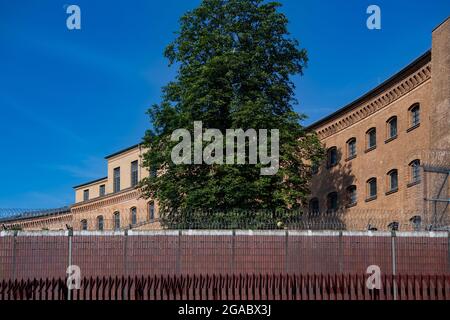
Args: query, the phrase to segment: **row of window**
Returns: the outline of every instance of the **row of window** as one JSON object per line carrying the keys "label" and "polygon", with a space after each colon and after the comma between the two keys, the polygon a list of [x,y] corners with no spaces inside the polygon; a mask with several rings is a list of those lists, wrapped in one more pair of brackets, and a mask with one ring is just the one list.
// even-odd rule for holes
{"label": "row of window", "polygon": [[[393,116],[386,121],[387,127],[387,133],[386,142],[396,138],[398,134],[398,120],[396,116]],[[420,125],[420,105],[417,103],[412,106],[409,110],[409,119],[410,129],[415,128]],[[375,149],[377,145],[377,128],[370,128],[366,133],[366,150],[369,151]],[[327,150],[327,166],[330,167],[337,165],[339,161],[338,152],[336,147],[333,147]],[[353,137],[347,141],[347,159],[351,159],[356,157],[357,153],[357,139]],[[317,166],[313,168],[313,173],[317,173]]]}
{"label": "row of window", "polygon": [[[120,187],[121,180],[120,175],[121,171],[120,167],[118,167],[113,170],[113,192],[115,193],[120,192],[121,188]],[[138,184],[138,160],[131,162],[131,187],[136,187]],[[106,195],[106,185],[103,184],[99,186],[99,197],[102,197]],[[83,201],[88,201],[90,198],[89,189],[85,189],[83,193]]]}
{"label": "row of window", "polygon": [[[393,193],[398,191],[399,186],[398,169],[393,169],[387,173],[387,194]],[[378,189],[377,178],[373,177],[368,180],[366,184],[366,201],[371,201],[376,199],[378,194]],[[419,183],[421,179],[420,160],[414,160],[409,164],[410,174],[410,185]],[[334,211],[338,209],[340,205],[338,199],[338,192],[333,192],[327,195],[327,211]],[[353,185],[347,188],[347,197],[346,206],[352,206],[357,204],[357,187]],[[313,198],[310,202],[309,206],[309,210],[314,213],[320,212],[319,200],[317,198]]]}
{"label": "row of window", "polygon": [[[121,230],[121,215],[119,211],[118,211],[113,214],[113,226],[114,230]],[[129,219],[131,226],[138,224],[137,217],[137,208],[133,206],[130,210],[130,219]],[[148,218],[150,222],[155,220],[155,206],[153,201],[148,204]],[[104,217],[101,215],[96,218],[97,230],[102,231],[104,230]],[[81,230],[85,231],[88,230],[88,221],[85,219],[81,221]]]}

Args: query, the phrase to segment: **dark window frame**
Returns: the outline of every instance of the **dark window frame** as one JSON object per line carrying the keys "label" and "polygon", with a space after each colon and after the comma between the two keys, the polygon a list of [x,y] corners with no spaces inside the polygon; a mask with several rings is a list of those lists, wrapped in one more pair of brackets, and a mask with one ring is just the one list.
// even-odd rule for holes
{"label": "dark window frame", "polygon": [[102,197],[106,195],[106,186],[107,185],[103,184],[99,186],[99,196]]}
{"label": "dark window frame", "polygon": [[366,181],[367,189],[367,199],[369,200],[374,199],[377,197],[378,193],[377,178],[373,177]]}
{"label": "dark window frame", "polygon": [[336,192],[332,192],[327,195],[327,210],[329,213],[334,212],[336,212],[339,208],[339,200],[338,193]]}
{"label": "dark window frame", "polygon": [[104,217],[101,215],[97,217],[97,230],[100,231],[104,231]]}
{"label": "dark window frame", "polygon": [[320,213],[320,203],[318,198],[312,198],[309,203],[309,210],[311,214],[316,214]]}
{"label": "dark window frame", "polygon": [[154,221],[155,219],[155,203],[152,201],[148,203],[148,211],[149,221]]}
{"label": "dark window frame", "polygon": [[357,186],[356,185],[352,185],[348,187],[347,187],[346,191],[347,191],[348,204],[349,206],[353,206],[357,204],[358,200],[357,190]]}
{"label": "dark window frame", "polygon": [[409,165],[410,171],[410,183],[416,183],[420,182],[422,178],[421,171],[420,166],[421,168],[421,161],[418,159],[414,159],[416,160],[411,161]]}
{"label": "dark window frame", "polygon": [[415,103],[410,107],[408,111],[409,113],[410,128],[413,128],[419,126],[421,122],[421,107],[420,103]]}
{"label": "dark window frame", "polygon": [[139,162],[140,161],[136,160],[132,162],[131,163],[131,170],[130,174],[131,180],[130,185],[131,183],[131,187],[135,187],[138,185],[139,181]]}
{"label": "dark window frame", "polygon": [[397,116],[393,116],[387,120],[387,140],[396,138],[398,135],[398,120]]}
{"label": "dark window frame", "polygon": [[137,209],[136,207],[132,207],[130,210],[130,219],[131,225],[136,225],[137,223]]}
{"label": "dark window frame", "polygon": [[334,147],[329,148],[327,151],[327,164],[328,168],[330,168],[338,165],[339,163],[339,159],[337,147],[334,146]]}
{"label": "dark window frame", "polygon": [[357,155],[357,139],[354,137],[352,137],[352,138],[348,140],[346,144],[347,146],[347,155],[348,159],[352,159],[356,157]]}
{"label": "dark window frame", "polygon": [[371,150],[377,147],[377,131],[376,127],[372,127],[374,128],[370,128],[366,133],[366,144],[367,150]]}
{"label": "dark window frame", "polygon": [[89,201],[90,197],[90,190],[88,189],[84,190],[83,191],[83,201]]}
{"label": "dark window frame", "polygon": [[113,217],[114,227],[114,231],[119,231],[121,226],[120,216],[120,212],[119,211],[115,211],[117,212],[114,212]]}
{"label": "dark window frame", "polygon": [[113,169],[113,192],[115,193],[120,192],[121,188],[120,184],[121,182],[121,172],[120,167],[118,167]]}
{"label": "dark window frame", "polygon": [[84,219],[80,221],[81,229],[83,231],[87,231],[88,229],[88,223],[86,219]]}
{"label": "dark window frame", "polygon": [[397,191],[399,188],[399,177],[398,170],[396,169],[392,169],[387,173],[388,179],[388,193],[391,192]]}

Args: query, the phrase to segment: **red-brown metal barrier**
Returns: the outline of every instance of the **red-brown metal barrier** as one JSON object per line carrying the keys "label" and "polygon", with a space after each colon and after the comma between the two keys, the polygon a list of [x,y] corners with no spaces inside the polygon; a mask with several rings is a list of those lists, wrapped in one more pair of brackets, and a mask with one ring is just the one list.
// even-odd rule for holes
{"label": "red-brown metal barrier", "polygon": [[450,274],[450,240],[447,233],[376,233],[269,231],[265,232],[227,231],[185,231],[133,232],[127,233],[76,233],[72,236],[64,233],[21,233],[17,235],[0,232],[0,280],[25,280],[29,279],[64,278],[69,264],[80,267],[82,277],[132,277],[144,275],[159,276],[190,274],[237,274],[364,274],[369,266],[378,266],[383,274]]}
{"label": "red-brown metal barrier", "polygon": [[[81,281],[80,290],[71,290],[71,299],[78,300],[185,300],[195,301],[228,300],[260,301],[265,300],[273,301],[282,300],[433,300],[450,300],[450,275],[416,276],[407,275],[395,276],[383,276],[381,289],[369,290],[366,285],[367,275],[198,275],[182,275],[180,276],[165,276],[98,278],[86,278]],[[0,300],[68,300],[68,290],[64,279],[5,281],[0,282]]]}

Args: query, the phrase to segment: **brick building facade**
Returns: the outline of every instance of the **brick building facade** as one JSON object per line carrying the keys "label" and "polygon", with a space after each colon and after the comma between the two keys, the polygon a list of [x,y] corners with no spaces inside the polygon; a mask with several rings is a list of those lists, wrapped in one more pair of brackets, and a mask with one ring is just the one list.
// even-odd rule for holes
{"label": "brick building facade", "polygon": [[[432,170],[448,171],[450,164],[450,48],[450,20],[448,19],[433,31],[432,49],[376,88],[352,103],[310,126],[310,129],[316,131],[327,151],[327,160],[316,169],[312,182],[310,207],[310,211],[327,212],[346,209],[349,220],[355,214],[372,210],[380,210],[379,215],[386,215],[385,221],[404,223],[416,216],[428,222],[432,218],[427,211],[427,201],[438,197],[442,200],[440,213],[448,214],[448,202],[444,204],[450,191],[444,175],[430,179],[433,174],[427,170],[427,166]],[[425,186],[425,176],[429,178]]]}
{"label": "brick building facade", "polygon": [[[448,201],[450,190],[448,179],[450,160],[450,21],[449,17],[433,31],[431,49],[395,75],[365,95],[341,109],[310,126],[318,135],[327,150],[327,161],[317,167],[312,181],[309,211],[323,213],[344,210],[347,223],[362,212],[372,212],[374,219],[381,217],[384,221],[405,223],[417,217],[429,223],[439,215],[449,217]],[[107,157],[108,165],[108,176],[104,178],[75,187],[75,203],[71,208],[71,227],[82,230],[119,229],[127,226],[146,229],[159,229],[156,204],[150,200],[142,199],[135,183],[150,173],[140,166],[143,149],[139,144]],[[29,229],[52,228],[61,229],[61,217],[56,216],[48,218],[35,218],[38,223],[24,224],[24,221],[7,221],[6,225],[17,225]],[[367,224],[357,228],[365,228],[369,222],[366,218],[362,223]]]}

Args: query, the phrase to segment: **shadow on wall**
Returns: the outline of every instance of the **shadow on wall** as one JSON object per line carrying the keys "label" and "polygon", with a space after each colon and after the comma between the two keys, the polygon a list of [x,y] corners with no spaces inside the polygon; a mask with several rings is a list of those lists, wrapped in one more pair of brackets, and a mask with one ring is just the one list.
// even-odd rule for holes
{"label": "shadow on wall", "polygon": [[[355,183],[356,179],[352,172],[352,162],[345,159],[341,148],[332,148],[327,151],[327,155],[325,161],[320,167],[318,171],[314,176],[312,182],[312,198],[309,205],[309,217],[320,220],[324,226],[331,224],[337,226],[341,230],[346,230],[347,226],[342,218],[342,213],[346,209],[356,206],[357,195],[360,190],[357,190]],[[323,223],[325,221],[329,221],[329,223]]]}

